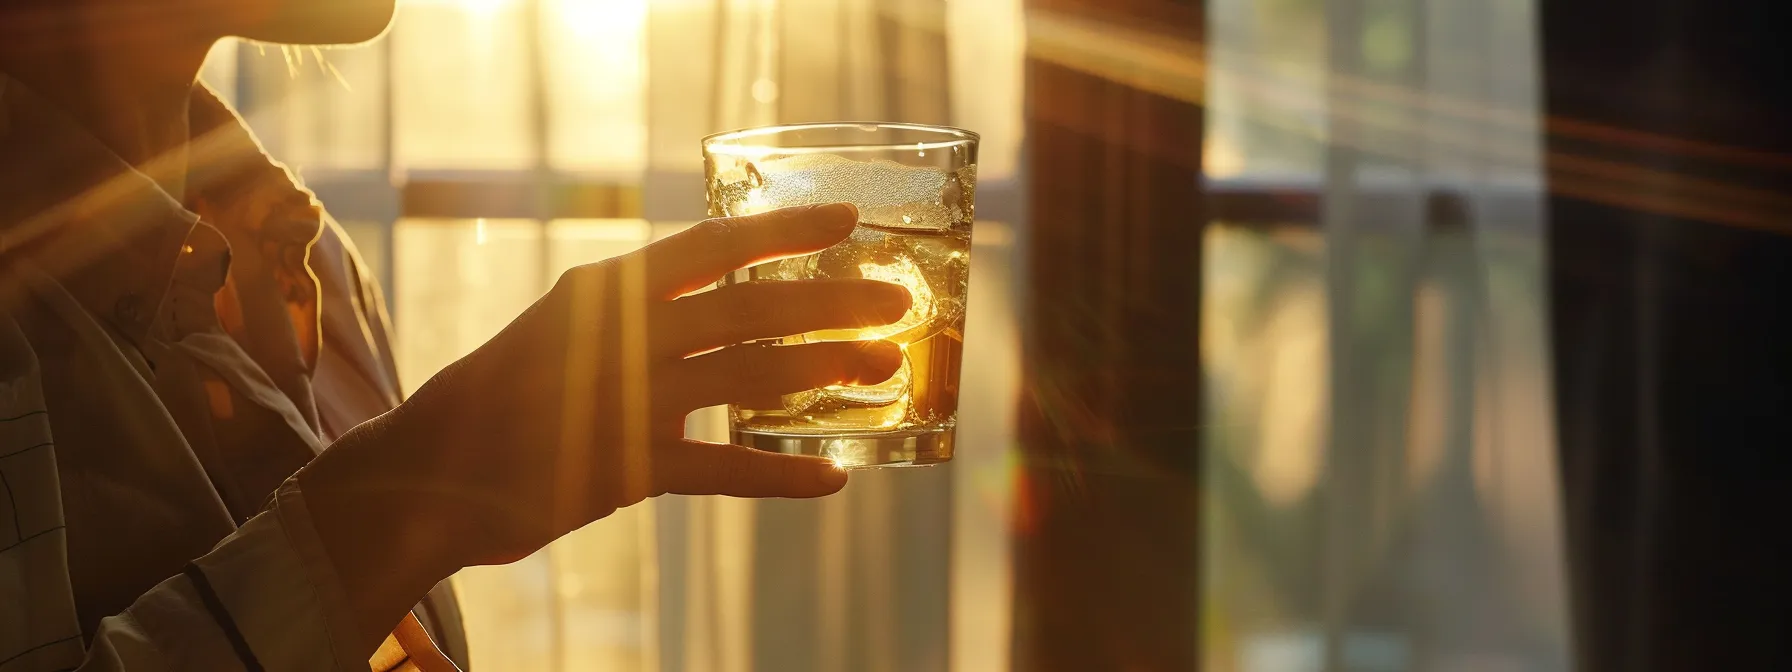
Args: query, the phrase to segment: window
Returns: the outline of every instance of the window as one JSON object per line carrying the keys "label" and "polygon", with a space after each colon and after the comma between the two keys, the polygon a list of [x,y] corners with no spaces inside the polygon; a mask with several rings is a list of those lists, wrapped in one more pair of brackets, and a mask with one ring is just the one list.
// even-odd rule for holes
{"label": "window", "polygon": [[1205,528],[1203,532],[1204,661],[1215,670],[1567,669],[1568,642],[1544,322],[1535,40],[1530,0],[1463,4],[1420,0],[1209,0],[1210,42],[1206,168],[1214,222],[1206,233],[1203,323]]}
{"label": "window", "polygon": [[[205,79],[237,102],[272,153],[294,167],[350,231],[390,293],[402,380],[411,388],[497,331],[568,267],[626,252],[685,227],[704,214],[697,139],[708,132],[763,123],[859,117],[954,123],[983,133],[961,434],[984,449],[960,454],[948,480],[863,478],[844,496],[808,507],[666,500],[622,512],[512,566],[470,569],[459,576],[476,666],[483,670],[661,670],[858,669],[871,659],[898,669],[994,670],[1008,668],[1010,459],[1019,382],[1021,173],[1023,55],[1074,60],[1089,53],[1087,25],[1043,15],[1025,18],[1018,0],[405,0],[391,35],[363,47],[317,50],[222,44],[207,64]],[[1194,44],[1106,44],[1107,77],[1162,73],[1172,95],[1206,96],[1208,229],[1203,320],[1205,391],[1204,655],[1213,670],[1318,670],[1330,658],[1356,669],[1562,669],[1567,657],[1541,319],[1533,0],[1451,3],[1428,0],[1210,0],[1206,62]],[[855,525],[896,529],[898,501],[950,501],[904,536],[848,533]],[[769,583],[790,565],[815,568],[814,581]],[[1481,572],[1467,588],[1439,572],[1462,565]],[[692,431],[715,436],[717,416],[695,417]],[[783,529],[821,530],[808,537],[778,537]]]}

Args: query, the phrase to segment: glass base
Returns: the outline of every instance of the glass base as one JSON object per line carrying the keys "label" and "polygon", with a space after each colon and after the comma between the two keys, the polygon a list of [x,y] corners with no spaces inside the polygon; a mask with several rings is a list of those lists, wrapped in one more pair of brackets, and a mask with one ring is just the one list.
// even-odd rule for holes
{"label": "glass base", "polygon": [[929,466],[950,461],[953,453],[955,428],[945,428],[873,434],[843,435],[770,433],[736,428],[731,429],[731,442],[764,451],[798,455],[819,456],[831,459],[842,469],[859,469]]}

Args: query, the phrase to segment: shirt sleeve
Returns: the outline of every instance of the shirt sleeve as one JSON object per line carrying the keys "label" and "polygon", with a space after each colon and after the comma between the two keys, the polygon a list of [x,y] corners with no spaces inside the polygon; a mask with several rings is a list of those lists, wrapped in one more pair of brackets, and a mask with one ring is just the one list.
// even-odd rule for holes
{"label": "shirt sleeve", "polygon": [[[297,481],[290,480],[277,491],[273,508],[254,518],[176,576],[156,585],[122,613],[103,619],[79,670],[134,672],[169,670],[367,670],[369,661],[342,649],[351,617],[345,596],[315,532]],[[13,672],[1,664],[0,672]]]}

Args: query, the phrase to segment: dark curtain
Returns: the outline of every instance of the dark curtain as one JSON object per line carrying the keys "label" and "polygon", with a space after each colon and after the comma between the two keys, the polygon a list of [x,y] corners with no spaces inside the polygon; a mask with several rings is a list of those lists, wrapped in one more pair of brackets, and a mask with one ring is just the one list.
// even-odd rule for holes
{"label": "dark curtain", "polygon": [[[1143,90],[1099,73],[1098,63],[1033,58],[1027,63],[1028,206],[1024,388],[1021,416],[1022,465],[1016,501],[1014,670],[1185,670],[1195,668],[1198,630],[1197,420],[1202,201],[1198,194],[1203,116],[1191,97]],[[1108,36],[1156,36],[1187,45],[1201,42],[1204,7],[1198,0],[1028,0],[1026,12],[1035,37],[1089,31]],[[1032,53],[1066,54],[1057,45]]]}
{"label": "dark curtain", "polygon": [[1541,2],[1548,133],[1550,275],[1557,403],[1578,668],[1587,672],[1792,669],[1788,608],[1787,495],[1792,492],[1792,223],[1792,47],[1777,3],[1676,0],[1560,0]]}

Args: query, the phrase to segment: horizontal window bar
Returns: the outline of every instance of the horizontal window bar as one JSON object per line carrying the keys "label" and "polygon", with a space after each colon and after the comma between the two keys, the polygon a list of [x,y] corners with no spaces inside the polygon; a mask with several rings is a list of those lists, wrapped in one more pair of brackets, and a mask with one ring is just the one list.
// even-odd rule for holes
{"label": "horizontal window bar", "polygon": [[[338,218],[388,221],[395,217],[458,219],[490,218],[551,219],[563,218],[632,219],[644,217],[642,180],[623,176],[508,171],[416,172],[395,184],[381,172],[342,172],[308,175],[307,180]],[[1491,221],[1528,213],[1540,203],[1540,194],[1521,185],[1397,184],[1365,184],[1352,195],[1354,216],[1359,222],[1410,221],[1414,213],[1467,212],[1470,202]],[[1210,220],[1244,224],[1317,224],[1324,215],[1323,185],[1316,180],[1228,180],[1210,181],[1203,185]],[[1027,198],[1022,181],[1004,178],[979,185],[978,219],[1018,221]],[[700,186],[679,198],[696,199],[689,210],[702,213]],[[678,175],[677,181],[701,184],[701,175]]]}
{"label": "horizontal window bar", "polygon": [[401,214],[405,217],[428,218],[513,218],[540,219],[571,218],[611,219],[641,217],[641,189],[635,184],[550,182],[537,184],[525,181],[503,182],[409,181],[401,187]]}

